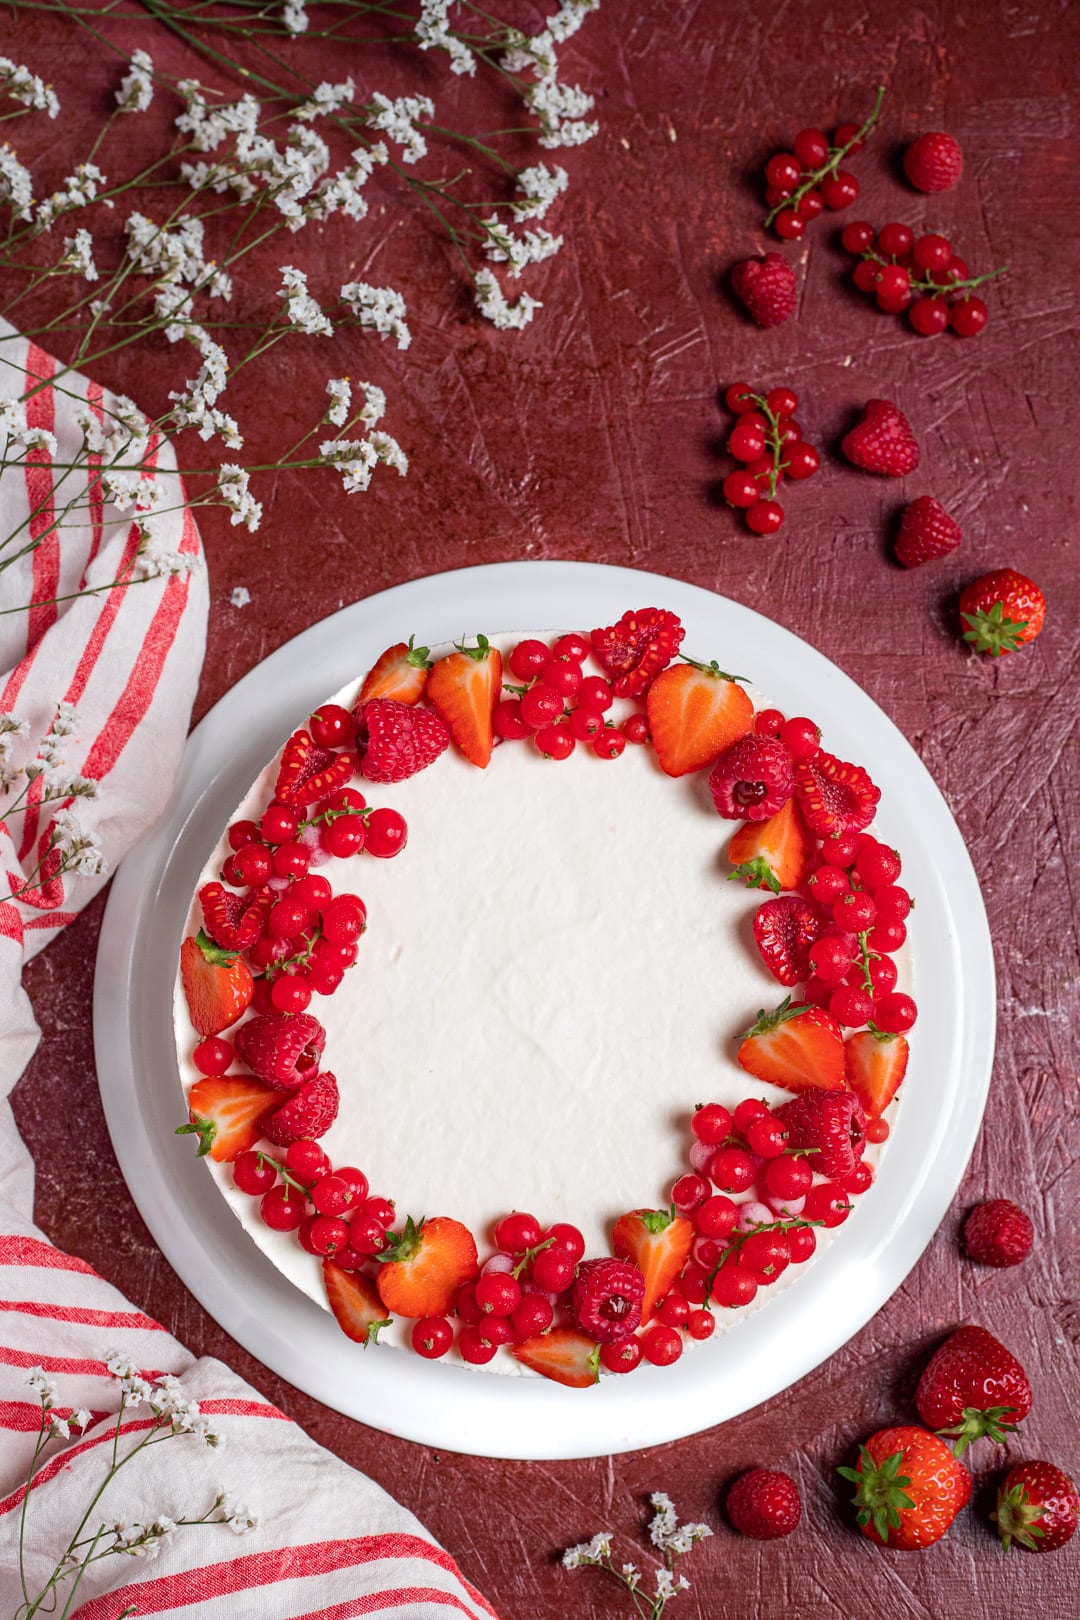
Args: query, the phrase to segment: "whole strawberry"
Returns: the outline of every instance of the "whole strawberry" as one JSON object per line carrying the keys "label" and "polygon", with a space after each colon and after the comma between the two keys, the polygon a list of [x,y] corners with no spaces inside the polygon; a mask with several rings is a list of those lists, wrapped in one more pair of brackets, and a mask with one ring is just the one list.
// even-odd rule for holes
{"label": "whole strawberry", "polygon": [[999,1199],[976,1206],[968,1216],[963,1231],[964,1246],[968,1257],[979,1263],[1001,1268],[1021,1263],[1032,1250],[1034,1231],[1032,1221],[1025,1211],[1009,1200]]}
{"label": "whole strawberry", "polygon": [[734,266],[731,275],[732,289],[756,324],[763,328],[777,327],[789,319],[797,307],[796,277],[792,267],[779,253],[769,252],[762,257],[743,260]]}
{"label": "whole strawberry", "polygon": [[602,1344],[618,1343],[631,1336],[641,1323],[646,1280],[638,1267],[620,1259],[602,1258],[584,1262],[578,1267],[571,1297],[571,1310],[575,1325],[595,1341]]}
{"label": "whole strawberry", "polygon": [[888,401],[872,399],[865,405],[863,419],[843,438],[841,447],[846,457],[858,468],[880,476],[901,477],[912,473],[919,465],[920,451],[908,421],[896,406]]}
{"label": "whole strawberry", "polygon": [[389,699],[372,699],[357,706],[358,746],[362,756],[362,775],[370,781],[387,783],[403,781],[433,763],[450,744],[450,733],[446,723],[431,710]]}
{"label": "whole strawberry", "polygon": [[1080,1496],[1072,1479],[1056,1466],[1046,1461],[1023,1462],[1010,1470],[998,1488],[997,1511],[990,1517],[996,1522],[1003,1547],[1008,1550],[1013,1542],[1032,1552],[1045,1552],[1058,1549],[1069,1541],[1075,1532],[1080,1514]]}
{"label": "whole strawberry", "polygon": [[904,173],[915,188],[925,193],[937,193],[950,189],[960,179],[963,169],[963,155],[959,144],[953,136],[943,132],[932,132],[920,136],[906,149],[903,160]]}
{"label": "whole strawberry", "polygon": [[850,1174],[864,1153],[866,1145],[864,1112],[856,1096],[848,1091],[807,1090],[774,1111],[788,1132],[788,1146],[793,1149],[813,1150],[809,1159],[812,1170],[832,1179],[840,1179]]}
{"label": "whole strawberry", "polygon": [[954,1455],[960,1456],[974,1440],[985,1436],[1000,1444],[1029,1413],[1033,1397],[1026,1373],[1013,1355],[983,1327],[970,1325],[958,1329],[936,1350],[918,1382],[915,1399],[920,1418],[931,1428],[955,1439]]}
{"label": "whole strawberry", "polygon": [[1046,602],[1043,593],[1033,581],[1014,570],[1006,568],[993,571],[980,577],[965,588],[960,599],[960,615],[964,639],[979,652],[998,658],[1037,638],[1043,627],[1046,613]]}
{"label": "whole strawberry", "polygon": [[961,527],[932,496],[921,496],[907,507],[902,517],[895,548],[896,559],[906,568],[911,568],[946,555],[958,547],[962,539]]}
{"label": "whole strawberry", "polygon": [[971,1476],[942,1440],[921,1427],[906,1425],[876,1431],[861,1448],[856,1468],[840,1467],[837,1472],[856,1486],[857,1521],[864,1535],[876,1544],[900,1550],[916,1550],[932,1545],[947,1532],[959,1511],[967,1504],[971,1494]]}
{"label": "whole strawberry", "polygon": [[726,1503],[728,1516],[735,1529],[747,1537],[763,1540],[776,1539],[790,1534],[798,1525],[801,1515],[801,1502],[795,1482],[785,1473],[758,1467],[743,1474],[731,1486]]}

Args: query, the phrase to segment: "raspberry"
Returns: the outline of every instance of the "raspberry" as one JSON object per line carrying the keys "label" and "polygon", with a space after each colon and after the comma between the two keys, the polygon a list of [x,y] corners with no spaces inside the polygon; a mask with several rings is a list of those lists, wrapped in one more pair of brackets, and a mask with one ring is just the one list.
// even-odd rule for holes
{"label": "raspberry", "polygon": [[269,1014],[252,1018],[235,1032],[235,1045],[242,1059],[263,1083],[280,1089],[292,1089],[314,1078],[318,1071],[320,1055],[325,1045],[325,1030],[317,1018],[305,1013],[295,1015]]}
{"label": "raspberry", "polygon": [[364,778],[377,782],[398,782],[415,774],[435,761],[450,744],[450,732],[444,721],[431,710],[388,699],[373,699],[359,706],[356,714],[359,730],[359,744]]}
{"label": "raspberry", "polygon": [[198,895],[203,914],[205,930],[214,943],[226,950],[239,951],[249,948],[261,935],[275,895],[269,888],[246,897],[229,893],[219,882],[210,882],[200,888]]}
{"label": "raspberry", "polygon": [[801,760],[794,767],[794,785],[800,808],[810,828],[823,839],[831,835],[863,831],[873,819],[880,792],[862,767],[842,761],[820,749],[813,758]]}
{"label": "raspberry", "polygon": [[830,1178],[840,1179],[850,1174],[865,1150],[865,1119],[860,1103],[853,1093],[844,1091],[807,1090],[776,1110],[776,1117],[788,1131],[790,1147],[794,1149],[812,1149],[811,1166],[814,1171]]}
{"label": "raspberry", "polygon": [[727,1514],[735,1529],[747,1537],[764,1540],[775,1539],[785,1536],[795,1529],[801,1517],[801,1502],[795,1482],[785,1473],[756,1467],[740,1476],[731,1488],[727,1500]]}
{"label": "raspberry", "polygon": [[932,496],[920,496],[905,509],[896,543],[895,552],[898,561],[907,569],[946,555],[960,545],[962,538],[960,526]]}
{"label": "raspberry", "polygon": [[734,266],[731,275],[732,289],[755,323],[761,328],[771,328],[783,324],[794,314],[797,306],[797,290],[794,270],[779,253],[769,252],[762,257],[743,260]]}
{"label": "raspberry", "polygon": [[600,1344],[615,1344],[627,1338],[640,1326],[645,1287],[644,1277],[637,1267],[619,1260],[604,1258],[585,1262],[579,1266],[571,1297],[571,1309],[576,1325],[587,1335]]}
{"label": "raspberry", "polygon": [[672,613],[654,607],[625,613],[616,625],[592,630],[591,641],[593,654],[604,669],[617,677],[613,683],[615,696],[626,697],[638,696],[646,691],[654,677],[674,659],[683,640],[685,632],[678,618]]}
{"label": "raspberry", "polygon": [[1009,1200],[999,1199],[976,1206],[967,1217],[963,1233],[964,1246],[968,1257],[981,1264],[997,1267],[1013,1266],[1023,1261],[1031,1251],[1034,1233],[1032,1221],[1025,1211]]}
{"label": "raspberry", "polygon": [[327,1071],[299,1087],[284,1105],[268,1116],[263,1128],[267,1137],[278,1146],[285,1146],[300,1139],[316,1139],[328,1130],[337,1116],[339,1101],[338,1087],[335,1076]]}
{"label": "raspberry", "polygon": [[806,980],[810,972],[809,952],[822,928],[820,914],[804,900],[794,895],[785,895],[766,902],[758,909],[753,921],[754,938],[765,966],[781,984],[791,987]]}
{"label": "raspberry", "polygon": [[865,406],[863,418],[843,439],[841,447],[846,457],[855,465],[873,474],[896,477],[904,476],[914,471],[919,463],[919,448],[907,420],[895,405],[887,401],[872,398]]}
{"label": "raspberry", "polygon": [[933,132],[919,136],[904,152],[903,165],[907,178],[916,189],[926,193],[936,193],[950,189],[960,179],[963,168],[963,155],[959,144],[952,135],[942,132]]}
{"label": "raspberry", "polygon": [[792,759],[786,748],[777,740],[766,737],[751,735],[739,739],[720,755],[709,776],[709,787],[717,813],[728,819],[764,820],[778,812],[791,797],[794,783]]}

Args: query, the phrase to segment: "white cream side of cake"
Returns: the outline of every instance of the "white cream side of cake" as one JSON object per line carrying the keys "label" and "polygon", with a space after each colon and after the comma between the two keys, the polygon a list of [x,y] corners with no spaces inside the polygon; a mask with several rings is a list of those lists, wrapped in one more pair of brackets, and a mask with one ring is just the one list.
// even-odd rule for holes
{"label": "white cream side of cake", "polygon": [[[327,1028],[324,1064],[340,1082],[341,1113],[322,1143],[334,1162],[363,1168],[373,1191],[394,1200],[399,1217],[453,1215],[473,1230],[483,1258],[495,1219],[510,1209],[528,1209],[544,1224],[567,1219],[582,1228],[590,1255],[609,1252],[611,1225],[628,1208],[662,1206],[686,1164],[691,1110],[707,1100],[732,1106],[747,1095],[781,1103],[791,1094],[753,1080],[735,1061],[739,1034],[786,993],[759,961],[751,921],[765,894],[730,881],[725,849],[735,825],[716,817],[703,774],[677,780],[662,774],[651,748],[628,746],[620,758],[605,762],[580,745],[566,762],[545,761],[528,741],[497,746],[487,770],[475,769],[452,746],[428,769],[398,785],[361,784],[370,804],[395,806],[408,822],[408,846],[390,861],[361,855],[320,867],[336,892],[358,893],[369,910],[358,962],[332,997],[315,996],[309,1009]],[[326,1309],[321,1262],[259,1219],[259,1202],[233,1187],[231,1167],[206,1159],[207,1166],[246,1232],[285,1276]],[[199,1077],[189,1057],[196,1042],[178,975],[174,1003],[178,1059],[185,1094]],[[258,819],[273,793],[276,757],[228,820]],[[813,1267],[791,1268],[747,1309],[717,1311],[718,1330],[725,1330]],[[217,878],[229,852],[224,833],[198,883]],[[484,1371],[526,1371],[502,1349]],[[411,1323],[396,1321],[379,1342],[405,1344]],[[329,700],[351,708],[361,684],[355,679]],[[202,925],[198,900],[193,899],[186,932]],[[505,651],[519,636],[493,638]],[[833,1234],[818,1229],[819,1251]]]}

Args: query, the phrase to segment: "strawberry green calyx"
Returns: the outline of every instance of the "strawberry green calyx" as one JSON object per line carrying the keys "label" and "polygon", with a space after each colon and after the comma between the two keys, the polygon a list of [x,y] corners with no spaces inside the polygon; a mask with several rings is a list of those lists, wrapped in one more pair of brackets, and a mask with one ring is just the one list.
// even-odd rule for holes
{"label": "strawberry green calyx", "polygon": [[752,1028],[736,1038],[742,1040],[769,1033],[788,1021],[812,1010],[809,1004],[792,1004],[790,995],[769,1013],[759,1008],[756,1022]]}
{"label": "strawberry green calyx", "polygon": [[694,660],[681,652],[679,656],[681,661],[707,675],[733,683],[749,684],[749,678],[731,674],[721,669],[715,659],[705,663]]}
{"label": "strawberry green calyx", "polygon": [[424,1217],[415,1223],[411,1216],[406,1218],[405,1227],[400,1234],[392,1238],[385,1249],[374,1258],[381,1264],[410,1260],[420,1251],[423,1240]]}
{"label": "strawberry green calyx", "polygon": [[896,1033],[882,1031],[871,1019],[867,1021],[867,1030],[878,1044],[883,1045],[888,1045],[894,1042],[898,1037]]}
{"label": "strawberry green calyx", "polygon": [[490,643],[489,638],[482,634],[477,634],[475,646],[471,647],[466,644],[464,636],[461,642],[454,642],[456,650],[476,662],[482,662],[486,657],[490,649]]}
{"label": "strawberry green calyx", "polygon": [[670,1226],[677,1217],[677,1212],[673,1203],[668,1209],[641,1212],[639,1218],[642,1224],[650,1234],[654,1235],[664,1231]]}
{"label": "strawberry green calyx", "polygon": [[871,1522],[882,1542],[887,1542],[890,1531],[900,1528],[900,1512],[917,1507],[916,1503],[904,1488],[911,1485],[911,1478],[899,1472],[903,1459],[903,1452],[894,1452],[877,1465],[866,1447],[860,1447],[860,1464],[858,1468],[838,1467],[837,1473],[857,1486],[853,1499],[857,1509],[856,1520],[862,1528]]}
{"label": "strawberry green calyx", "polygon": [[379,1341],[378,1336],[380,1331],[391,1326],[393,1322],[392,1316],[371,1322],[367,1327],[366,1334],[362,1347],[365,1351],[370,1345],[378,1345]]}
{"label": "strawberry green calyx", "polygon": [[408,648],[405,658],[406,663],[415,668],[427,669],[431,668],[430,650],[427,646],[415,647],[415,635],[409,635]]}
{"label": "strawberry green calyx", "polygon": [[586,1369],[591,1375],[591,1381],[594,1385],[600,1382],[600,1345],[596,1344],[586,1361]]}
{"label": "strawberry green calyx", "polygon": [[209,1117],[198,1117],[176,1128],[174,1134],[180,1135],[187,1134],[196,1134],[199,1143],[197,1156],[201,1157],[209,1155],[218,1131],[217,1123]]}
{"label": "strawberry green calyx", "polygon": [[998,601],[988,610],[978,609],[974,613],[960,615],[966,627],[962,637],[973,646],[976,651],[995,657],[1017,650],[1023,643],[1023,633],[1028,627],[1028,620],[1013,621],[1005,618],[1004,602]]}
{"label": "strawberry green calyx", "polygon": [[1031,1551],[1038,1551],[1038,1541],[1045,1536],[1045,1531],[1037,1523],[1045,1514],[1045,1508],[1042,1504],[1032,1501],[1024,1484],[1016,1484],[1000,1496],[996,1511],[990,1514],[991,1520],[996,1523],[1002,1546],[1007,1552],[1014,1541]]}
{"label": "strawberry green calyx", "polygon": [[230,950],[216,944],[201,927],[196,936],[196,943],[203,957],[209,965],[229,967],[236,960],[239,953],[235,950]]}
{"label": "strawberry green calyx", "polygon": [[1013,1409],[1004,1405],[983,1410],[971,1407],[964,1408],[961,1415],[963,1420],[958,1424],[936,1432],[945,1440],[956,1440],[953,1449],[955,1456],[960,1457],[975,1440],[987,1438],[998,1444],[1005,1444],[1009,1433],[1016,1432],[1018,1425],[1004,1420]]}
{"label": "strawberry green calyx", "polygon": [[728,881],[742,881],[749,888],[766,888],[776,895],[782,894],[781,885],[774,871],[763,856],[756,856],[750,860],[739,864],[728,875]]}

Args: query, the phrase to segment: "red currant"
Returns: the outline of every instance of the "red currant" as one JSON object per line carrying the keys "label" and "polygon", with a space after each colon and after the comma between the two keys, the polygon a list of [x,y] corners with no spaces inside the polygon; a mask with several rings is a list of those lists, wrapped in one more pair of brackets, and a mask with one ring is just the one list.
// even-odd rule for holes
{"label": "red currant", "polygon": [[322,1171],[329,1163],[326,1153],[317,1142],[309,1139],[301,1139],[288,1145],[285,1156],[287,1167],[297,1178],[305,1181]]}
{"label": "red currant", "polygon": [[860,221],[848,224],[844,229],[841,239],[842,245],[846,251],[852,254],[861,254],[870,247],[874,239],[873,228],[866,222]]}
{"label": "red currant", "polygon": [[911,250],[915,266],[924,271],[931,272],[945,269],[949,264],[953,256],[951,244],[944,236],[930,233],[916,239]]}
{"label": "red currant", "polygon": [[928,336],[937,335],[946,330],[949,324],[949,307],[942,298],[922,298],[916,300],[908,309],[908,318],[913,328],[921,335]]}
{"label": "red currant", "polygon": [[[744,1136],[753,1120],[764,1115],[769,1112],[767,1105],[759,1099],[751,1098],[745,1098],[737,1105],[731,1117],[731,1124],[737,1132]],[[724,1137],[719,1137],[716,1142],[722,1141]],[[724,1135],[729,1134],[726,1130]]]}
{"label": "red currant", "polygon": [[821,1182],[812,1187],[807,1194],[803,1209],[803,1219],[809,1222],[820,1222],[827,1228],[834,1228],[846,1220],[851,1209],[850,1198],[841,1185],[835,1182]]}
{"label": "red currant", "polygon": [[297,899],[288,895],[271,907],[268,919],[268,931],[279,939],[295,940],[310,929],[312,920],[307,908]]}
{"label": "red currant", "polygon": [[738,382],[729,386],[725,391],[724,400],[726,407],[734,414],[739,415],[746,414],[756,409],[756,402],[753,390],[749,384],[744,382]]}
{"label": "red currant", "polygon": [[720,1147],[709,1162],[709,1176],[722,1192],[728,1193],[745,1191],[753,1182],[755,1171],[754,1160],[748,1152],[736,1147]]}
{"label": "red currant", "polygon": [[895,850],[873,838],[867,837],[865,842],[860,845],[855,864],[858,875],[871,891],[888,886],[893,886],[902,869],[901,859]]}
{"label": "red currant", "polygon": [[851,1028],[860,1028],[865,1025],[875,1008],[875,1004],[871,996],[861,987],[845,984],[835,990],[829,1000],[829,1012],[841,1025]]}
{"label": "red currant", "polygon": [[899,886],[891,883],[881,887],[875,887],[875,900],[878,910],[879,925],[885,922],[894,922],[903,923],[909,914],[912,906],[911,898],[907,891]]}
{"label": "red currant", "polygon": [[260,835],[260,830],[258,824],[251,820],[243,820],[238,822],[231,824],[228,830],[227,840],[231,849],[237,851],[258,840]]}
{"label": "red currant", "polygon": [[642,745],[648,742],[650,734],[647,716],[643,713],[638,712],[627,717],[622,726],[622,731],[627,742],[636,745]]}
{"label": "red currant", "polygon": [[575,735],[569,724],[561,721],[559,723],[541,727],[533,735],[537,748],[545,757],[561,761],[569,757],[576,745]]}
{"label": "red currant", "polygon": [[331,1173],[316,1179],[309,1192],[316,1212],[322,1215],[339,1216],[357,1201],[354,1187],[337,1173]]}
{"label": "red currant", "polygon": [[574,696],[580,689],[583,679],[582,669],[579,664],[560,658],[553,658],[545,668],[543,675],[544,684],[552,686],[564,699]]}
{"label": "red currant", "polygon": [[274,979],[271,989],[271,1003],[277,1012],[296,1014],[305,1011],[311,1001],[312,989],[306,977],[299,974],[285,973]]}
{"label": "red currant", "polygon": [[876,291],[880,267],[875,261],[864,259],[859,261],[854,268],[852,277],[855,284],[861,291],[868,294]]}
{"label": "red currant", "polygon": [[743,462],[752,462],[764,453],[766,444],[765,433],[761,427],[746,416],[739,419],[728,440],[727,445],[729,453],[736,459]]}
{"label": "red currant", "polygon": [[841,123],[835,130],[833,136],[833,145],[838,148],[846,148],[851,154],[862,150],[865,143],[861,140],[855,140],[861,126],[849,121]]}
{"label": "red currant", "polygon": [[816,188],[812,188],[803,194],[796,206],[796,216],[806,222],[816,218],[823,212],[824,204],[820,191]]}
{"label": "red currant", "polygon": [[773,534],[781,527],[784,519],[784,511],[778,502],[768,500],[762,500],[757,502],[747,510],[746,517],[747,526],[757,535],[766,536]]}
{"label": "red currant", "polygon": [[674,1329],[661,1323],[656,1323],[645,1332],[640,1341],[644,1358],[654,1365],[667,1366],[678,1360],[683,1351],[683,1342],[679,1333]]}
{"label": "red currant", "polygon": [[895,988],[898,972],[895,962],[889,955],[880,957],[871,957],[868,968],[874,995],[876,999]]}
{"label": "red currant", "polygon": [[817,1242],[815,1231],[811,1226],[801,1224],[789,1228],[786,1235],[792,1264],[802,1263],[809,1259],[816,1250]]}
{"label": "red currant", "polygon": [[870,931],[867,943],[870,950],[880,955],[888,955],[900,949],[906,941],[907,931],[904,923],[879,920],[876,926]]}
{"label": "red currant", "polygon": [[671,1191],[671,1201],[681,1213],[689,1213],[702,1204],[709,1195],[709,1185],[703,1176],[693,1173],[680,1177],[673,1185]]}
{"label": "red currant", "polygon": [[765,175],[768,184],[778,189],[792,190],[799,185],[801,177],[801,165],[796,155],[784,152],[780,152],[771,157],[766,164]]}
{"label": "red currant", "polygon": [[841,1180],[840,1185],[849,1193],[857,1196],[865,1192],[873,1184],[874,1176],[871,1166],[864,1161],[859,1161],[851,1172]]}
{"label": "red currant", "polygon": [[776,417],[793,416],[798,407],[798,395],[788,386],[779,386],[770,390],[766,396],[766,406]]}
{"label": "red currant", "polygon": [[360,1169],[350,1166],[336,1168],[334,1173],[337,1178],[345,1182],[352,1192],[352,1205],[362,1204],[369,1194],[369,1185],[367,1176]]}
{"label": "red currant", "polygon": [[771,1160],[765,1168],[764,1183],[767,1192],[778,1200],[790,1201],[803,1197],[812,1185],[812,1172],[806,1158],[787,1154]]}
{"label": "red currant", "polygon": [[263,1196],[260,1205],[260,1214],[263,1222],[273,1230],[288,1231],[297,1229],[307,1216],[306,1203],[295,1190],[285,1185],[271,1187]]}
{"label": "red currant", "polygon": [[776,709],[765,709],[758,712],[755,716],[753,728],[755,735],[777,739],[784,722],[784,716],[782,712]]}
{"label": "red currant", "polygon": [[568,1256],[575,1265],[585,1254],[585,1241],[581,1232],[577,1227],[562,1221],[549,1227],[543,1235],[544,1240],[550,1240],[552,1249]]}
{"label": "red currant", "polygon": [[815,975],[828,984],[837,985],[845,978],[854,958],[854,940],[850,944],[836,935],[825,935],[814,942],[809,949],[809,960]]}
{"label": "red currant", "polygon": [[366,907],[358,896],[343,894],[334,898],[322,913],[322,924],[324,939],[333,945],[348,946],[360,937],[366,926]]}
{"label": "red currant", "polygon": [[631,1373],[641,1362],[643,1354],[642,1342],[634,1336],[620,1342],[601,1346],[599,1357],[600,1363],[606,1371],[616,1374]]}
{"label": "red currant", "polygon": [[851,172],[840,169],[823,181],[820,187],[822,199],[826,207],[832,210],[838,210],[850,206],[858,198],[860,187],[857,179]]}
{"label": "red currant", "polygon": [[510,653],[508,662],[510,671],[518,680],[529,681],[535,678],[550,662],[552,655],[551,650],[541,640],[529,638],[519,642]]}
{"label": "red currant", "polygon": [[466,1284],[459,1287],[455,1292],[453,1298],[453,1304],[456,1314],[465,1322],[471,1325],[478,1325],[483,1318],[480,1308],[476,1301],[474,1284]]}
{"label": "red currant", "polygon": [[752,1274],[760,1285],[767,1285],[780,1276],[790,1263],[790,1254],[784,1233],[764,1228],[750,1233],[741,1244],[738,1257],[739,1266]]}
{"label": "red currant", "polygon": [[582,681],[577,694],[579,708],[601,716],[610,708],[614,700],[614,694],[611,684],[600,676],[587,676]]}
{"label": "red currant", "polygon": [[271,803],[263,814],[260,824],[260,831],[265,842],[275,845],[296,840],[298,826],[298,818],[295,812],[287,806]]}
{"label": "red currant", "polygon": [[572,1284],[577,1262],[565,1251],[554,1247],[540,1251],[533,1263],[533,1280],[546,1292],[558,1294],[564,1292]]}
{"label": "red currant", "polygon": [[562,634],[556,641],[552,649],[552,656],[556,658],[568,658],[580,665],[591,652],[591,640],[587,634],[576,632]]}
{"label": "red currant", "polygon": [[273,1187],[277,1179],[277,1172],[273,1165],[266,1162],[262,1156],[254,1151],[245,1151],[239,1155],[233,1164],[233,1182],[239,1190],[250,1195],[261,1195]]}
{"label": "red currant", "polygon": [[887,257],[899,259],[910,253],[914,240],[914,233],[906,224],[893,222],[885,225],[878,234],[877,245],[880,253]]}
{"label": "red currant", "polygon": [[511,1314],[511,1323],[515,1333],[522,1338],[528,1338],[545,1331],[552,1323],[554,1316],[553,1306],[542,1294],[524,1294]]}
{"label": "red currant", "polygon": [[793,143],[794,154],[805,170],[814,171],[823,166],[829,156],[829,144],[827,136],[821,130],[809,128],[799,131]]}
{"label": "red currant", "polygon": [[325,824],[320,828],[319,839],[321,848],[335,858],[346,859],[360,852],[367,842],[367,830],[359,815],[348,814]]}
{"label": "red currant", "polygon": [[475,1286],[476,1302],[485,1316],[505,1317],[510,1315],[522,1298],[520,1285],[514,1277],[507,1272],[492,1271],[481,1276]]}
{"label": "red currant", "polygon": [[468,1325],[462,1328],[458,1336],[458,1349],[464,1361],[475,1365],[483,1365],[491,1361],[496,1353],[497,1346],[485,1323],[483,1327],[476,1325]]}
{"label": "red currant", "polygon": [[833,903],[832,914],[835,922],[843,929],[851,933],[857,933],[870,929],[875,923],[877,916],[877,907],[869,890],[856,890],[843,895]]}
{"label": "red currant", "polygon": [[890,1126],[883,1118],[867,1120],[865,1132],[868,1142],[875,1144],[883,1143],[890,1134]]}
{"label": "red currant", "polygon": [[436,1359],[446,1354],[453,1342],[454,1334],[450,1323],[445,1317],[423,1317],[414,1323],[411,1332],[411,1341],[413,1349],[419,1354],[427,1359]]}
{"label": "red currant", "polygon": [[333,704],[327,704],[310,716],[308,728],[314,741],[320,748],[335,749],[348,749],[356,742],[357,724],[353,715],[343,707]]}
{"label": "red currant", "polygon": [[375,1220],[385,1229],[392,1225],[395,1217],[395,1207],[393,1202],[380,1195],[372,1195],[365,1199],[360,1207],[363,1214]]}
{"label": "red currant", "polygon": [[407,825],[404,817],[396,810],[385,806],[371,811],[367,829],[366,849],[368,853],[379,858],[391,858],[396,855],[405,847],[407,840]]}
{"label": "red currant", "polygon": [[798,716],[787,720],[781,729],[779,740],[787,750],[794,760],[809,759],[819,751],[821,730],[810,718]]}
{"label": "red currant", "polygon": [[600,759],[613,759],[618,757],[623,753],[626,743],[626,738],[620,730],[607,726],[593,741],[591,745],[593,751]]}
{"label": "red currant", "polygon": [[709,1272],[699,1265],[690,1265],[685,1268],[680,1278],[680,1286],[684,1295],[691,1304],[699,1306],[703,1305],[708,1296]]}
{"label": "red currant", "polygon": [[357,1252],[366,1256],[381,1253],[388,1243],[384,1226],[362,1210],[352,1216],[350,1223],[350,1246]]}
{"label": "red currant", "polygon": [[917,1017],[917,1007],[912,997],[900,992],[889,992],[874,1003],[873,1012],[873,1019],[878,1028],[886,1033],[905,1033],[915,1024]]}
{"label": "red currant", "polygon": [[820,456],[816,448],[804,441],[798,440],[785,448],[784,470],[792,480],[801,481],[813,476],[820,468]]}
{"label": "red currant", "polygon": [[262,843],[252,841],[239,849],[231,860],[242,885],[254,888],[260,888],[267,882],[273,869],[271,853]]}
{"label": "red currant", "polygon": [[711,1298],[719,1307],[736,1308],[750,1304],[756,1296],[758,1285],[755,1277],[749,1270],[738,1266],[732,1259],[728,1259],[718,1270],[712,1284]]}
{"label": "red currant", "polygon": [[801,237],[805,232],[806,222],[797,212],[791,209],[785,209],[774,219],[774,228],[778,236],[785,240],[795,240]]}
{"label": "red currant", "polygon": [[501,1218],[495,1226],[493,1235],[495,1244],[499,1250],[507,1254],[516,1254],[535,1246],[541,1241],[541,1226],[533,1215],[515,1211]]}
{"label": "red currant", "polygon": [[492,724],[495,735],[506,740],[519,740],[529,735],[532,730],[522,715],[520,698],[512,697],[500,701],[495,707],[492,717]]}
{"label": "red currant", "polygon": [[696,1109],[691,1119],[691,1129],[695,1137],[705,1144],[718,1146],[730,1134],[732,1126],[732,1116],[728,1109],[717,1103],[710,1103]]}
{"label": "red currant", "polygon": [[731,473],[725,478],[722,486],[724,498],[729,505],[736,509],[745,509],[757,503],[760,494],[756,478],[749,470],[741,469]]}
{"label": "red currant", "polygon": [[727,1237],[733,1228],[738,1214],[738,1208],[732,1200],[722,1195],[712,1195],[695,1210],[692,1218],[695,1229],[703,1237],[717,1239]]}
{"label": "red currant", "polygon": [[959,336],[966,337],[978,335],[987,324],[989,316],[988,305],[981,299],[972,295],[955,301],[950,308],[950,323],[953,329]]}
{"label": "red currant", "polygon": [[746,1137],[747,1144],[751,1152],[764,1159],[772,1159],[784,1152],[788,1139],[788,1132],[782,1122],[770,1114],[761,1116],[752,1121],[747,1130]]}
{"label": "red currant", "polygon": [[230,1042],[218,1036],[209,1036],[197,1044],[192,1054],[193,1063],[200,1073],[206,1076],[220,1076],[226,1074],[234,1055],[234,1049]]}
{"label": "red currant", "polygon": [[331,1257],[348,1244],[350,1237],[350,1226],[338,1217],[321,1215],[307,1217],[300,1227],[298,1234],[300,1243],[313,1254],[325,1257]]}
{"label": "red currant", "polygon": [[563,713],[563,700],[560,694],[552,687],[540,681],[521,696],[521,718],[531,728],[535,730],[550,724]]}

